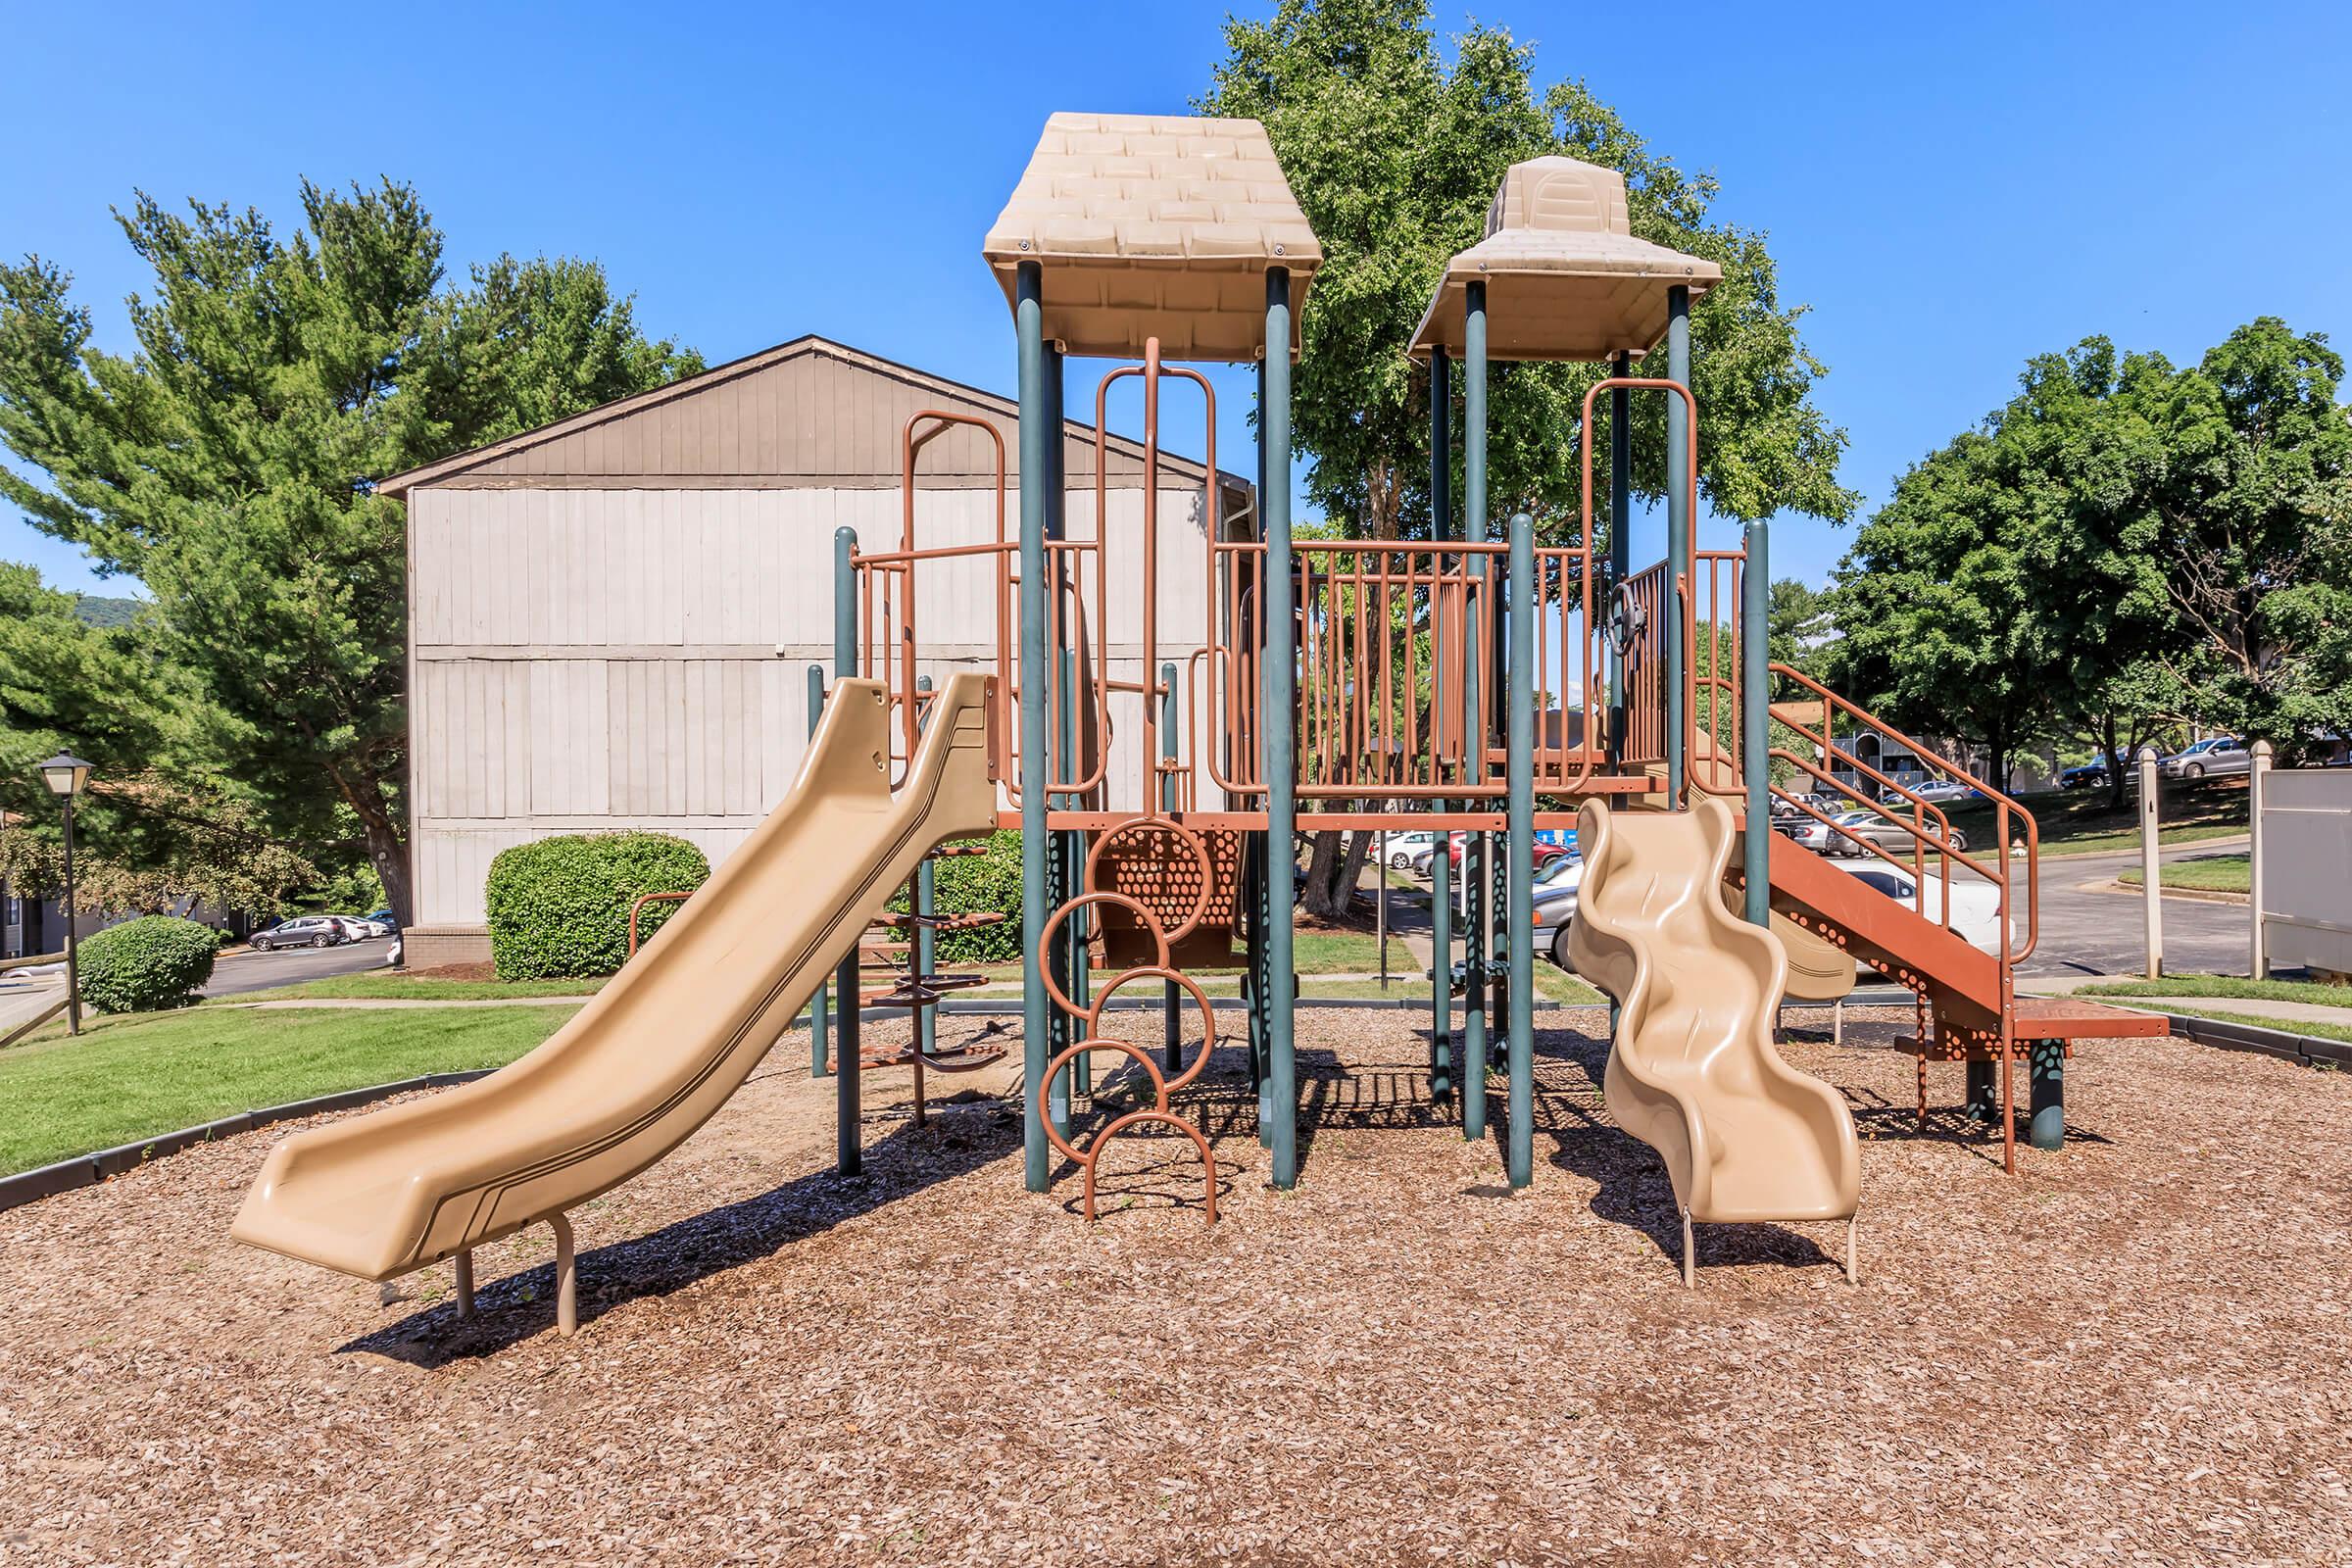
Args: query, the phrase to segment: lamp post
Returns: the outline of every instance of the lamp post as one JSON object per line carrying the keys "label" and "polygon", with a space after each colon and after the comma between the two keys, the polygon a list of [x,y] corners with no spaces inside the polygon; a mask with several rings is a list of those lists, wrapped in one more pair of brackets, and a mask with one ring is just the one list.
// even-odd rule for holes
{"label": "lamp post", "polygon": [[79,1020],[76,921],[74,869],[74,801],[87,780],[91,764],[64,752],[38,765],[48,789],[61,800],[63,826],[63,852],[69,1031],[77,1037]]}

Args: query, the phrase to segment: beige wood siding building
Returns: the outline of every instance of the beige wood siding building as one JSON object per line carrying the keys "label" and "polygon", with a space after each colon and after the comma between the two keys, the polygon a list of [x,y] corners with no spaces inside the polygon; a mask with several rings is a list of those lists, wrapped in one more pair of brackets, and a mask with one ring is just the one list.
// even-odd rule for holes
{"label": "beige wood siding building", "polygon": [[[718,862],[788,790],[807,741],[807,665],[832,662],[834,530],[848,524],[866,550],[896,549],[901,533],[900,451],[908,417],[939,409],[992,419],[1017,466],[1016,410],[1009,401],[810,336],[650,393],[384,481],[409,506],[411,856],[416,899],[407,959],[416,967],[487,958],[483,877],[498,851],[547,833],[651,827],[688,838]],[[1162,455],[1159,474],[1161,660],[1179,663],[1200,644],[1204,613],[1204,469]],[[959,427],[928,443],[919,459],[918,541],[925,546],[995,538],[994,448],[982,431]],[[1139,571],[1144,474],[1141,443],[1115,438],[1106,443],[1111,676],[1141,677]],[[935,573],[917,605],[927,670],[993,666],[995,600],[978,565]],[[1069,536],[1094,535],[1095,434],[1074,420],[1066,429]],[[1251,514],[1250,486],[1221,474],[1219,527],[1230,532]],[[1122,722],[1112,752],[1113,776],[1136,776],[1135,723]],[[1007,522],[1017,530],[1017,470]]]}

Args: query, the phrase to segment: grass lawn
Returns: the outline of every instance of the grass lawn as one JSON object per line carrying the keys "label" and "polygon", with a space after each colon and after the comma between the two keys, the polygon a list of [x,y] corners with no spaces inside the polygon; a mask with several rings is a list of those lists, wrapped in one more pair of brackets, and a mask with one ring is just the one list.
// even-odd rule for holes
{"label": "grass lawn", "polygon": [[[2024,800],[2038,824],[2040,848],[2045,855],[2087,854],[2137,847],[2137,793],[2129,795],[2121,808],[2112,808],[2104,790],[2042,793]],[[2248,791],[2243,778],[2163,782],[2159,792],[2160,843],[2173,844],[2247,832],[2249,819]],[[1973,853],[1996,843],[1994,812],[1989,805],[1957,805],[1946,808],[1951,823],[1966,834]]]}
{"label": "grass lawn", "polygon": [[373,970],[257,992],[209,999],[205,1005],[231,1005],[243,1003],[289,1000],[402,1000],[451,1002],[541,997],[585,997],[598,992],[610,977],[514,982],[460,980],[410,975],[394,970]]}
{"label": "grass lawn", "polygon": [[2085,997],[2171,997],[2275,1001],[2352,1008],[2352,987],[2303,981],[2266,980],[2185,973],[2161,979],[2112,982],[2082,989],[2077,994]]}
{"label": "grass lawn", "polygon": [[[2224,853],[2161,864],[2161,885],[2165,887],[2245,894],[2250,892],[2250,856]],[[2118,880],[2135,886],[2143,885],[2143,872],[2134,866],[2120,873]]]}
{"label": "grass lawn", "polygon": [[503,1065],[537,1045],[571,1015],[564,1007],[446,1010],[247,1010],[199,1008],[104,1020],[79,1039],[55,1035],[0,1054],[0,1172],[14,1172],[251,1109],[424,1074]]}

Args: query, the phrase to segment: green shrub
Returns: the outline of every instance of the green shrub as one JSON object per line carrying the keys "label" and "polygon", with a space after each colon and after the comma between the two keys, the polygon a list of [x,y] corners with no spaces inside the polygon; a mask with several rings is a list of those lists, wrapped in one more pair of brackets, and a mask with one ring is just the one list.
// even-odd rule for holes
{"label": "green shrub", "polygon": [[[1005,919],[993,925],[939,936],[937,960],[944,965],[1017,961],[1021,951],[1021,836],[1015,831],[999,831],[990,838],[986,855],[955,855],[934,860],[934,909],[941,914],[958,914],[992,910],[1004,912]],[[892,903],[891,908],[905,910],[908,905],[904,891]]]}
{"label": "green shrub", "polygon": [[[485,885],[486,911],[496,974],[506,980],[602,976],[616,972],[627,958],[628,911],[636,898],[651,892],[692,892],[710,872],[705,854],[686,841],[659,832],[553,836],[508,849],[494,858]],[[649,937],[681,906],[665,903],[646,906],[639,918],[640,940]]]}
{"label": "green shrub", "polygon": [[173,1008],[190,1004],[213,972],[218,940],[213,929],[180,917],[157,915],[138,918],[97,933],[79,944],[76,966],[81,997],[99,1010],[112,1013]]}

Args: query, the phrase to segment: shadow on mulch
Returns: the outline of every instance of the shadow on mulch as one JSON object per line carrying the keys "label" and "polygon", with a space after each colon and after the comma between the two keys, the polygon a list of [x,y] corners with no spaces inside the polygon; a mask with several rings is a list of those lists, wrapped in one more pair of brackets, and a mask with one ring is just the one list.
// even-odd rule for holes
{"label": "shadow on mulch", "polygon": [[[1668,1175],[1656,1152],[1606,1119],[1599,1101],[1610,1042],[1567,1028],[1537,1031],[1536,1133],[1551,1140],[1550,1163],[1594,1183],[1596,1190],[1589,1207],[1597,1218],[1638,1231],[1652,1241],[1664,1262],[1680,1267],[1681,1215]],[[1798,1267],[1822,1265],[1842,1269],[1842,1261],[1810,1237],[1777,1224],[1702,1225],[1695,1230],[1697,1263],[1770,1262]],[[1490,1124],[1499,1138],[1505,1108],[1498,1095],[1490,1111]]]}
{"label": "shadow on mulch", "polygon": [[[830,1170],[809,1174],[766,1193],[679,1220],[656,1232],[582,1252],[577,1257],[577,1303],[582,1326],[623,1302],[665,1296],[712,1274],[751,1262],[891,1202],[1020,1151],[1022,1126],[1016,1112],[997,1110],[938,1117],[919,1130],[908,1123],[866,1147],[863,1174],[846,1179]],[[479,1286],[476,1316],[470,1323],[458,1319],[454,1300],[435,1304],[337,1348],[339,1351],[375,1353],[429,1369],[497,1352],[554,1327],[555,1285],[553,1260]]]}

